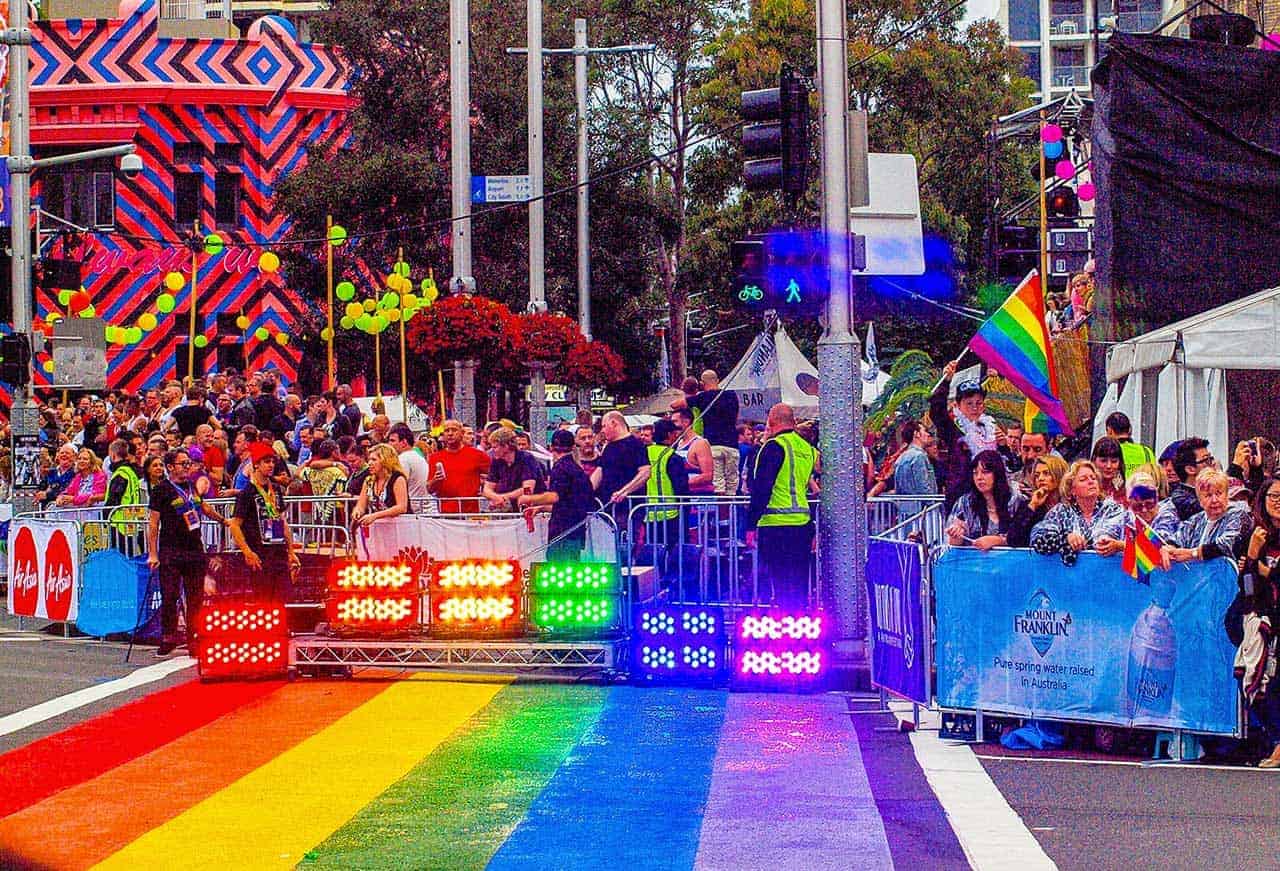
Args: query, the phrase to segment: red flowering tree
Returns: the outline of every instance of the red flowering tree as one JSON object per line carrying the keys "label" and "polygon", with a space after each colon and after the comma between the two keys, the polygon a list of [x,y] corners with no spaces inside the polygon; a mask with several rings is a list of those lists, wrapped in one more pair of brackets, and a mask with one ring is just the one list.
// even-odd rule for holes
{"label": "red flowering tree", "polygon": [[568,317],[546,313],[522,314],[515,317],[514,343],[517,357],[525,364],[542,364],[549,374],[558,372],[563,368],[567,355],[581,340],[578,323]]}
{"label": "red flowering tree", "polygon": [[587,389],[620,383],[625,377],[625,365],[623,359],[606,344],[601,341],[580,341],[567,354],[562,372],[562,378],[569,387],[576,389]]}
{"label": "red flowering tree", "polygon": [[486,297],[480,296],[459,295],[446,297],[423,309],[408,323],[406,335],[411,349],[435,368],[439,368],[458,360],[474,359],[485,365],[492,363],[502,337],[511,330],[512,315],[504,305]]}

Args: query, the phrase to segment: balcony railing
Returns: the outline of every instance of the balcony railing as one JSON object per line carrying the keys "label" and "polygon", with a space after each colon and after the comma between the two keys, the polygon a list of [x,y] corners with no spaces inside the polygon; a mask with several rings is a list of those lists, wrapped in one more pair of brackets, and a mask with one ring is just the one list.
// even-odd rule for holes
{"label": "balcony railing", "polygon": [[1082,90],[1090,87],[1089,78],[1089,68],[1085,66],[1067,66],[1053,68],[1051,87],[1057,89],[1069,89],[1073,88]]}
{"label": "balcony railing", "polygon": [[161,0],[160,15],[161,19],[179,20],[230,19],[232,7],[231,0]]}
{"label": "balcony railing", "polygon": [[1050,36],[1072,36],[1076,35],[1087,36],[1090,32],[1090,24],[1088,18],[1083,14],[1066,14],[1062,15],[1052,15],[1050,21]]}
{"label": "balcony railing", "polygon": [[1155,29],[1163,20],[1159,10],[1148,10],[1150,11],[1123,12],[1116,14],[1116,30],[1123,32],[1149,32]]}

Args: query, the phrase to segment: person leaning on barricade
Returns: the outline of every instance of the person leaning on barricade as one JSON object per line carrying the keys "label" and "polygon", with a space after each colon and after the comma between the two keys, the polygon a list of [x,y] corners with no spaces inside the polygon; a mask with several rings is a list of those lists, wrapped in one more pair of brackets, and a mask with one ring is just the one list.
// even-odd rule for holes
{"label": "person leaning on barricade", "polygon": [[967,484],[960,492],[949,516],[945,531],[949,543],[953,546],[970,545],[984,551],[1006,545],[1011,523],[1021,504],[1021,497],[1012,492],[1003,458],[994,449],[980,452],[970,463]]}
{"label": "person leaning on barricade", "polygon": [[[1172,541],[1177,532],[1179,524],[1175,508],[1170,500],[1161,498],[1162,471],[1155,463],[1140,466],[1130,475],[1126,485],[1127,507],[1121,530],[1136,526],[1135,518],[1140,519],[1164,542]],[[1101,534],[1095,543],[1096,552],[1104,556],[1120,555],[1124,549],[1124,540]]]}
{"label": "person leaning on barricade", "polygon": [[1228,613],[1225,621],[1229,637],[1238,648],[1234,666],[1251,713],[1259,723],[1270,754],[1259,762],[1259,768],[1280,769],[1280,687],[1274,687],[1276,649],[1273,641],[1275,629],[1280,623],[1280,538],[1280,481],[1267,479],[1261,483],[1253,507],[1254,529],[1248,536],[1244,555],[1238,559],[1239,592]]}
{"label": "person leaning on barricade", "polygon": [[371,445],[368,452],[369,472],[352,513],[353,522],[366,529],[378,520],[387,519],[412,512],[408,491],[408,480],[400,464],[398,454],[392,446],[384,443]]}
{"label": "person leaning on barricade", "polygon": [[284,510],[284,490],[270,479],[278,457],[268,445],[254,441],[248,448],[251,465],[248,485],[237,494],[229,529],[247,569],[253,573],[253,579],[249,584],[256,592],[280,601],[286,588],[285,581],[290,572],[298,569],[300,565]]}
{"label": "person leaning on barricade", "polygon": [[1252,516],[1247,506],[1229,501],[1228,496],[1229,479],[1224,472],[1211,468],[1201,471],[1195,479],[1195,490],[1201,507],[1200,511],[1181,523],[1172,537],[1161,549],[1165,564],[1183,562],[1208,561],[1218,557],[1238,558],[1243,553],[1252,529]]}
{"label": "person leaning on barricade", "polygon": [[1043,455],[1034,460],[1028,475],[1032,488],[1028,499],[1020,504],[1012,519],[1006,541],[1009,547],[1025,548],[1029,546],[1031,532],[1061,500],[1061,483],[1068,470],[1066,462],[1056,455]]}
{"label": "person leaning on barricade", "polygon": [[574,436],[567,431],[559,430],[552,434],[550,449],[554,459],[549,478],[548,489],[539,493],[524,492],[517,497],[517,507],[527,512],[546,507],[550,508],[548,528],[548,544],[545,560],[579,560],[586,543],[586,521],[588,516],[598,505],[589,477],[574,458]]}
{"label": "person leaning on barricade", "polygon": [[1102,495],[1098,470],[1091,460],[1076,460],[1070,465],[1062,482],[1060,492],[1062,501],[1048,512],[1043,520],[1032,529],[1030,540],[1031,548],[1042,555],[1060,554],[1064,565],[1070,566],[1075,564],[1079,552],[1094,548],[1098,539],[1103,536],[1113,539],[1121,537],[1125,513],[1120,505]]}

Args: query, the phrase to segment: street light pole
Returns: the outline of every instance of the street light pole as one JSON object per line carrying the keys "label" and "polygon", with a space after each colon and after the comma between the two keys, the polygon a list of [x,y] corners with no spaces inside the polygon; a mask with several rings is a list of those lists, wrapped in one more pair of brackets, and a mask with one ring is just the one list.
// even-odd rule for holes
{"label": "street light pole", "polygon": [[[574,46],[570,48],[540,48],[543,55],[573,55],[575,64],[576,128],[577,136],[577,252],[578,314],[581,334],[589,341],[592,335],[590,302],[591,280],[589,214],[590,188],[588,106],[588,59],[594,55],[644,53],[655,51],[655,44],[633,44],[591,48],[588,39],[588,23],[586,18],[574,18]],[[541,151],[538,152],[538,169],[535,173],[531,156],[529,169],[531,190],[535,184],[539,197],[543,188]],[[589,408],[589,390],[579,392],[579,407]],[[541,79],[539,75],[538,128],[541,132]],[[529,54],[529,47],[507,49],[508,54]],[[541,218],[541,203],[539,199],[539,218]],[[539,263],[543,255],[539,252]]]}
{"label": "street light pole", "polygon": [[[542,0],[527,0],[527,50],[526,65],[528,90],[527,109],[527,144],[530,187],[529,216],[529,311],[534,314],[545,310],[545,298],[543,170],[543,93]],[[545,388],[545,369],[533,365],[530,374],[530,392],[529,431],[534,442],[540,444],[546,440],[547,418]]]}
{"label": "street light pole", "polygon": [[[452,277],[450,283],[450,292],[474,290],[474,280],[472,276],[470,178],[469,4],[469,0],[450,0],[450,110],[451,132],[451,221]],[[454,416],[467,425],[476,426],[476,406],[474,384],[475,361],[467,360],[454,362]]]}
{"label": "street light pole", "polygon": [[861,356],[859,341],[851,329],[851,245],[850,232],[847,17],[845,0],[819,0],[817,11],[817,45],[821,107],[823,194],[822,224],[826,243],[829,293],[826,329],[818,344],[818,364],[820,379],[820,449],[822,457],[821,536],[819,575],[835,618],[835,667],[848,670],[865,666],[867,608],[865,584],[866,514],[862,473]]}

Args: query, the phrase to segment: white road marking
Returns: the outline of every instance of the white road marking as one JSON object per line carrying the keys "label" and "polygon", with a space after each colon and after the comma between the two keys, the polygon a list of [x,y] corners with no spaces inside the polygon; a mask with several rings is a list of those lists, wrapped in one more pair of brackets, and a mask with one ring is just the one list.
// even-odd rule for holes
{"label": "white road marking", "polygon": [[916,730],[910,736],[917,760],[940,803],[972,867],[981,871],[989,869],[1009,869],[1013,871],[1028,871],[1032,869],[1057,869],[1055,865],[992,781],[968,745],[941,741],[936,732]]}
{"label": "white road marking", "polygon": [[176,657],[171,659],[138,669],[121,678],[81,689],[0,718],[0,736],[10,734],[121,692],[159,680],[169,675],[195,665],[195,660],[189,657]]}

